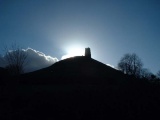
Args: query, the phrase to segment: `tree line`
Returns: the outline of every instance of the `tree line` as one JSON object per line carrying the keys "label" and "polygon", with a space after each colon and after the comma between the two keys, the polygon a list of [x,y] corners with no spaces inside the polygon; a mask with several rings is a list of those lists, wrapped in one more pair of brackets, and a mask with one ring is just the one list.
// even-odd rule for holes
{"label": "tree line", "polygon": [[147,68],[143,68],[143,63],[141,59],[139,58],[137,54],[133,53],[132,54],[128,53],[126,54],[122,57],[118,63],[118,69],[123,72],[123,73],[128,75],[132,75],[138,78],[143,78],[151,80],[152,78],[152,80],[157,78],[158,80],[160,77],[160,71],[157,71],[159,72],[155,75],[148,70]]}

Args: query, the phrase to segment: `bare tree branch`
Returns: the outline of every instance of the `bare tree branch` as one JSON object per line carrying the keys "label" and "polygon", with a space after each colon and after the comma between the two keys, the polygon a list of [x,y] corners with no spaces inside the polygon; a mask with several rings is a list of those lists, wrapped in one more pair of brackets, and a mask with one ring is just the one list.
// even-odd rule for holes
{"label": "bare tree branch", "polygon": [[4,58],[7,63],[7,66],[6,67],[10,74],[13,75],[18,75],[24,73],[24,65],[25,65],[27,61],[26,62],[27,57],[27,53],[20,48],[20,47],[15,44],[12,44],[11,49],[11,50],[7,47],[5,45],[5,58]]}
{"label": "bare tree branch", "polygon": [[137,76],[137,77],[140,76],[140,73],[143,65],[141,59],[134,53],[132,54],[126,54],[123,56],[118,64],[118,69],[119,69],[126,74]]}

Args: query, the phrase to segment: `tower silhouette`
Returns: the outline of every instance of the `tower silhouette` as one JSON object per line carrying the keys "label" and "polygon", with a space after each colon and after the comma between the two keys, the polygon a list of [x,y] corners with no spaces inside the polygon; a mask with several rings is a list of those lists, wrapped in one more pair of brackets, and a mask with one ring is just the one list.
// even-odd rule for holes
{"label": "tower silhouette", "polygon": [[91,58],[91,52],[90,48],[85,48],[85,57],[90,58]]}

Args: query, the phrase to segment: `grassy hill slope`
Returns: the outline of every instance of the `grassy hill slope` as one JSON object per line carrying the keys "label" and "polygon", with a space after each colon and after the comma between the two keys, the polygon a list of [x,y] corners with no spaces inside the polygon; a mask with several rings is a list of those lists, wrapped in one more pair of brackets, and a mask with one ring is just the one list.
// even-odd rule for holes
{"label": "grassy hill slope", "polygon": [[47,119],[45,120],[55,119],[86,120],[90,119],[95,120],[117,119],[130,120],[150,119],[159,118],[160,104],[160,89],[159,85],[155,84],[145,80],[137,79],[133,77],[125,75],[119,71],[112,68],[100,62],[93,59],[89,59],[85,57],[75,57],[60,61],[56,63],[49,67],[30,73],[25,74],[19,77],[9,79],[13,82],[7,84],[1,91],[0,98],[1,98],[0,109],[0,115],[1,119],[19,119],[23,120],[40,119]]}
{"label": "grassy hill slope", "polygon": [[62,83],[60,84],[67,83],[101,83],[99,84],[106,83],[115,83],[119,81],[114,81],[118,79],[116,78],[122,78],[124,77],[123,73],[108,66],[100,62],[93,59],[86,58],[86,57],[81,56],[79,57],[75,57],[63,60],[56,63],[51,66],[34,72],[23,75],[22,78],[30,79],[33,82],[38,83],[42,82],[43,83]]}

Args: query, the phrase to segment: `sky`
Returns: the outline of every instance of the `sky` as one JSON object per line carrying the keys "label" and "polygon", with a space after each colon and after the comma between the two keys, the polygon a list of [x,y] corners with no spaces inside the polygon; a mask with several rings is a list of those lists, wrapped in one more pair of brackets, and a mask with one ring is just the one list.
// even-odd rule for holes
{"label": "sky", "polygon": [[[79,54],[83,54],[85,48],[90,46],[91,50],[92,58],[97,60],[103,63],[112,65],[112,66],[116,67],[119,61],[124,54],[129,53],[136,53],[141,59],[143,63],[145,68],[148,68],[151,72],[156,73],[160,68],[160,1],[158,0],[0,0],[0,46],[2,49],[4,45],[10,45],[16,42],[20,46],[22,46],[25,50],[33,53],[37,53],[37,57],[43,56],[45,60],[50,62],[50,64],[61,59],[70,54],[74,54],[71,51],[77,52],[79,56]],[[0,52],[3,56],[3,51],[0,49]],[[78,53],[80,51],[83,53]]]}

